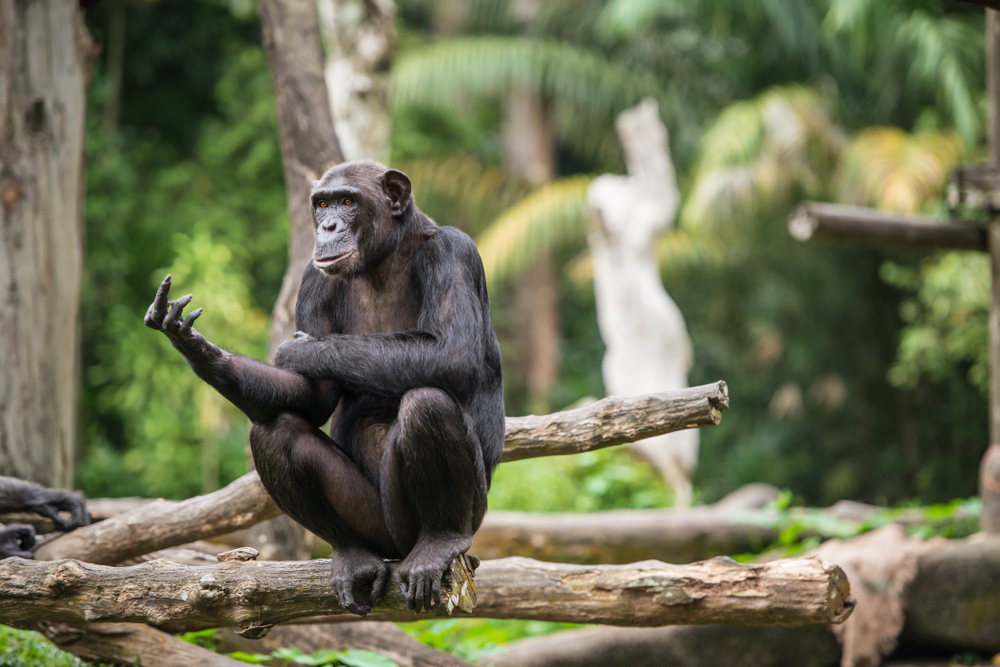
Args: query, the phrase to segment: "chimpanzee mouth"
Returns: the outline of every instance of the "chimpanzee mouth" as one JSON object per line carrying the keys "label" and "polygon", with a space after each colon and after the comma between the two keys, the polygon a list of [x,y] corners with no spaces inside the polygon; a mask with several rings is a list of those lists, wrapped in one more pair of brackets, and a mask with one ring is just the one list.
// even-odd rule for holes
{"label": "chimpanzee mouth", "polygon": [[349,250],[334,257],[322,258],[316,258],[314,255],[313,262],[316,267],[320,269],[327,269],[332,267],[348,257],[352,252]]}

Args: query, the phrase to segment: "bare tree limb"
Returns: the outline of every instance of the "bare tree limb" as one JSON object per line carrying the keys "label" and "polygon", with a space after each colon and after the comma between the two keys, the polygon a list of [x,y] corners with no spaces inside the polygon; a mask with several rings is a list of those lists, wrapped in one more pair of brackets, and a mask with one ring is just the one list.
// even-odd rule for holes
{"label": "bare tree limb", "polygon": [[113,564],[154,551],[233,531],[279,515],[280,511],[264,489],[256,472],[251,472],[216,492],[179,502],[158,500],[107,520],[90,525],[62,535],[37,547],[34,553],[38,560],[54,560],[73,558],[93,563]]}
{"label": "bare tree limb", "polygon": [[[843,622],[854,608],[849,585],[840,568],[813,556],[745,566],[725,558],[688,565],[671,565],[652,560],[625,566],[577,566],[511,558],[482,563],[475,586],[479,602],[471,616],[635,626],[719,623],[789,626]],[[329,587],[329,560],[303,562],[224,562],[212,567],[190,567],[160,560],[129,567],[110,567],[73,561],[43,562],[12,558],[0,562],[0,615],[5,623],[22,626],[44,620],[69,622],[142,622],[174,629],[235,625],[244,636],[261,637],[275,624],[319,614],[344,615]],[[414,620],[394,583],[380,606],[372,613],[373,620]],[[420,617],[446,616],[448,612],[441,604]],[[446,581],[442,597],[457,594]]]}
{"label": "bare tree limb", "polygon": [[728,389],[724,381],[681,390],[649,394],[636,397],[607,397],[587,407],[545,415],[507,418],[503,462],[546,456],[574,454],[627,443],[674,431],[718,424],[721,420],[721,411],[729,407]]}
{"label": "bare tree limb", "polygon": [[804,202],[798,206],[789,220],[789,233],[798,240],[823,239],[883,246],[894,246],[921,249],[951,249],[984,251],[988,250],[986,226],[956,222],[950,223],[924,216],[908,215],[892,215],[861,207],[813,202]]}
{"label": "bare tree limb", "polygon": [[[256,472],[251,472],[218,491],[179,502],[159,500],[45,542],[35,549],[35,558],[42,560],[73,558],[98,564],[113,564],[151,552],[235,531],[281,514],[260,483]],[[720,382],[684,390],[627,398],[609,397],[587,407],[539,417],[533,416],[508,418],[504,461],[581,452],[620,444],[674,430],[719,423],[722,409],[728,408],[728,392],[724,382]]]}

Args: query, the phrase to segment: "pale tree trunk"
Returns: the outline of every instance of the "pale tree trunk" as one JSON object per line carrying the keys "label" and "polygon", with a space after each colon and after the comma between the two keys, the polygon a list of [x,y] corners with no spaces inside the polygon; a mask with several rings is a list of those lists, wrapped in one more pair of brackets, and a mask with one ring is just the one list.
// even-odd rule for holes
{"label": "pale tree trunk", "polygon": [[[529,400],[529,411],[538,415],[549,412],[549,396],[558,378],[558,368],[560,325],[557,276],[551,257],[547,254],[538,258],[526,271],[517,289],[516,304],[520,335],[518,343],[525,361],[523,365]],[[510,173],[537,187],[551,181],[555,174],[555,143],[549,110],[543,99],[536,92],[523,87],[514,87],[509,94],[504,125],[505,168]]]}
{"label": "pale tree trunk", "polygon": [[[295,330],[295,305],[303,271],[310,259],[313,242],[313,224],[309,202],[310,185],[330,167],[343,161],[330,110],[323,74],[323,56],[315,0],[259,0],[258,8],[274,86],[289,217],[289,263],[272,316],[270,355],[284,341],[290,339]],[[250,543],[268,560],[292,560],[309,558],[309,539],[306,530],[285,516],[254,527]]]}
{"label": "pale tree trunk", "polygon": [[28,479],[51,487],[72,486],[77,429],[76,395],[79,357],[78,314],[82,267],[83,226],[82,219],[86,85],[92,48],[77,2],[40,0],[29,2],[0,2],[0,296],[0,449],[0,474]]}
{"label": "pale tree trunk", "polygon": [[[656,102],[648,100],[619,116],[618,131],[624,148],[629,177],[604,175],[594,180],[588,194],[591,217],[589,240],[594,269],[594,281],[600,331],[607,347],[602,368],[608,394],[628,395],[687,387],[687,373],[692,363],[692,347],[681,312],[663,288],[654,251],[656,234],[672,226],[680,201],[667,139],[667,131],[659,119]],[[697,460],[698,432],[691,429],[647,440],[631,445],[656,466],[673,489],[677,506],[691,505],[691,476]]]}
{"label": "pale tree trunk", "polygon": [[391,0],[318,0],[319,16],[327,48],[325,76],[334,125],[346,160],[371,159],[388,163],[390,149],[390,121],[388,105],[390,70],[394,54],[395,40],[394,20],[396,7]]}

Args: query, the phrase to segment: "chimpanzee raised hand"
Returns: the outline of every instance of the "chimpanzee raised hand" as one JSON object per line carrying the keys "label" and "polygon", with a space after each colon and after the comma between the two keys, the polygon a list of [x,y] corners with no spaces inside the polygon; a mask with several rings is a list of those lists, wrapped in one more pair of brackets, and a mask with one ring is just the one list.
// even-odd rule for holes
{"label": "chimpanzee raised hand", "polygon": [[[48,518],[53,521],[57,530],[67,531],[90,524],[90,515],[87,510],[83,494],[79,492],[48,488],[16,478],[0,477],[0,512],[31,512]],[[31,526],[12,524],[0,531],[0,559],[15,556],[26,558],[33,558],[29,550],[35,545],[35,532]],[[60,511],[69,512],[72,516],[67,523],[59,514]]]}
{"label": "chimpanzee raised hand", "polygon": [[[197,374],[248,415],[254,423],[249,439],[260,478],[281,509],[335,547],[331,583],[343,607],[364,616],[382,597],[388,575],[384,559],[402,558],[396,574],[410,608],[417,612],[440,601],[441,576],[453,558],[467,549],[484,516],[491,477],[503,448],[504,418],[500,352],[492,322],[481,259],[470,237],[453,228],[438,226],[415,206],[407,176],[378,163],[366,161],[338,165],[313,184],[311,200],[316,228],[313,260],[305,269],[296,310],[297,336],[278,348],[273,366],[214,346],[190,326],[202,310],[182,318],[191,295],[169,302],[170,275],[162,282],[144,323],[165,333]],[[329,436],[319,429],[332,416]]]}

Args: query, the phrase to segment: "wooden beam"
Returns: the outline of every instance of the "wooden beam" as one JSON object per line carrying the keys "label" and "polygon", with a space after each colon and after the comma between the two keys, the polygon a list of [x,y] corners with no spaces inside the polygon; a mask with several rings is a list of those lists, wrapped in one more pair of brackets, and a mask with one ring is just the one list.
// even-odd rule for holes
{"label": "wooden beam", "polygon": [[957,222],[945,222],[924,216],[881,213],[872,209],[845,205],[811,202],[804,202],[797,207],[789,220],[789,233],[798,240],[803,241],[814,239],[844,241],[879,246],[892,246],[919,249],[945,249],[988,251],[988,234],[986,226]]}
{"label": "wooden beam", "polygon": [[[724,557],[684,566],[648,561],[622,566],[587,566],[547,563],[517,557],[483,562],[476,573],[475,586],[478,602],[470,616],[632,626],[725,623],[760,626],[794,626],[843,622],[853,610],[854,600],[842,569],[817,557],[809,556],[744,566]],[[71,560],[48,562],[11,558],[0,561],[0,617],[7,624],[23,627],[40,621],[149,623],[174,631],[187,628],[235,626],[243,636],[261,637],[275,624],[316,615],[346,615],[329,587],[329,559],[293,562],[227,561],[211,567],[191,567],[160,560],[129,567],[109,567]],[[385,599],[368,618],[372,620],[413,620],[449,615],[441,604],[418,616],[408,611],[392,577]]]}

